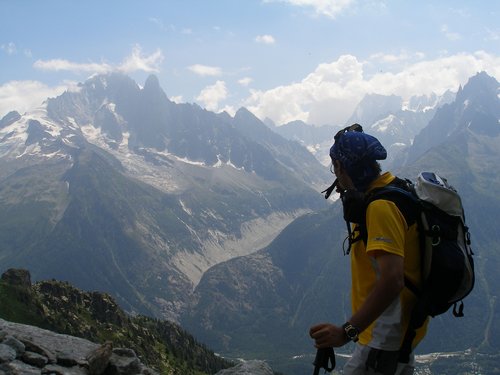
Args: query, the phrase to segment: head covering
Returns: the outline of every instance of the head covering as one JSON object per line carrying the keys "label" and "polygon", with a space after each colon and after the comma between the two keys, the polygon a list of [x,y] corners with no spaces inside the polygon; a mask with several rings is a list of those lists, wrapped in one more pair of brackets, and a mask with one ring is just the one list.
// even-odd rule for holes
{"label": "head covering", "polygon": [[334,160],[339,160],[351,178],[356,188],[361,191],[365,191],[371,181],[377,177],[378,171],[374,166],[374,162],[378,160],[385,160],[388,154],[377,138],[363,132],[357,131],[347,131],[340,135],[330,149],[330,157]]}

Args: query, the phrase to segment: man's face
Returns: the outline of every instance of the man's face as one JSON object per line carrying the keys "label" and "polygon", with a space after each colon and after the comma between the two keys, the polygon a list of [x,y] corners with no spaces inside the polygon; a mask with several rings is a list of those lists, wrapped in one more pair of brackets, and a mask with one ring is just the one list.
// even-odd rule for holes
{"label": "man's face", "polygon": [[339,160],[332,159],[333,171],[335,175],[337,178],[337,191],[340,192],[342,191],[355,189],[354,185],[345,168],[344,168]]}

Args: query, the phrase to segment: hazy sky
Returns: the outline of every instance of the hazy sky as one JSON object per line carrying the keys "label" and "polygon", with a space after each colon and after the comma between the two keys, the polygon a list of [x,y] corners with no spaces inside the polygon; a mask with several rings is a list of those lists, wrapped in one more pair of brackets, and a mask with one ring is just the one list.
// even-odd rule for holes
{"label": "hazy sky", "polygon": [[365,93],[394,94],[405,97],[455,89],[478,71],[485,71],[500,81],[500,0],[473,1],[449,0],[432,1],[378,0],[127,0],[0,0],[0,118],[11,110],[26,111],[96,73],[119,71],[127,73],[141,86],[149,74],[156,74],[168,97],[177,102],[197,103],[211,111],[226,110],[231,114],[243,105],[262,119],[267,117],[279,124],[298,119],[314,124],[343,124]]}

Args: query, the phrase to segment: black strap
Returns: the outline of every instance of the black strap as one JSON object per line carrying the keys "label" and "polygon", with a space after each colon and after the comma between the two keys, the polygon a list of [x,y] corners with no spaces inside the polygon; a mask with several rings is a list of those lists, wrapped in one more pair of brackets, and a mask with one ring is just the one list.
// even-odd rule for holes
{"label": "black strap", "polygon": [[336,364],[334,351],[332,347],[327,347],[329,348],[324,348],[318,349],[316,355],[315,359],[313,363],[314,369],[313,375],[318,375],[321,368],[323,368],[326,372],[330,372],[334,369]]}
{"label": "black strap", "polygon": [[337,179],[335,179],[331,186],[321,192],[321,193],[325,193],[325,199],[328,199],[329,197],[332,193],[335,188],[336,188],[337,184]]}
{"label": "black strap", "polygon": [[457,303],[454,303],[453,311],[453,315],[456,317],[462,317],[464,316],[463,309],[464,311],[464,306],[463,301],[460,301],[460,304],[457,311]]}

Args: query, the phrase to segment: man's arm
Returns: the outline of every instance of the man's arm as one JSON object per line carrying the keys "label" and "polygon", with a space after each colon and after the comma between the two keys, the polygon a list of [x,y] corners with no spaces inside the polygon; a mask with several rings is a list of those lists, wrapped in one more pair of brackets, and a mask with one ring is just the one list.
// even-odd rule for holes
{"label": "man's arm", "polygon": [[[350,323],[361,331],[365,330],[373,321],[375,321],[400,293],[404,286],[404,258],[398,255],[385,252],[380,250],[370,252],[374,257],[379,269],[379,278],[367,298],[359,309],[349,320]],[[342,328],[332,324],[324,323],[311,327],[310,331],[310,335],[315,341],[316,348],[337,347],[347,344],[348,340]]]}
{"label": "man's arm", "polygon": [[380,273],[379,277],[372,290],[364,302],[358,310],[349,320],[350,323],[361,331],[365,330],[368,326],[380,316],[385,310],[399,295],[404,287],[404,258],[401,256],[381,251],[373,252]]}

